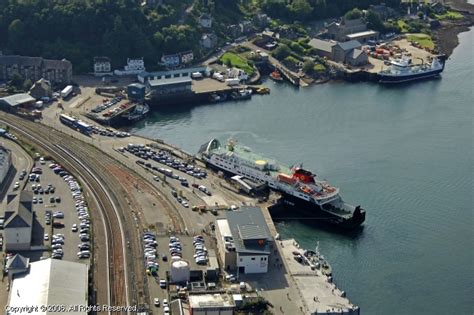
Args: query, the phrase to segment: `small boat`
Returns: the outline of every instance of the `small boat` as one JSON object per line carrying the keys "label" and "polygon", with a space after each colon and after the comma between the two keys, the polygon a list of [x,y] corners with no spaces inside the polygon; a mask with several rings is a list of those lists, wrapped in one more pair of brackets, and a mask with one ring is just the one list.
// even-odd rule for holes
{"label": "small boat", "polygon": [[307,250],[305,251],[303,255],[309,260],[310,264],[315,266],[315,268],[320,270],[323,274],[327,276],[331,276],[332,274],[332,269],[331,267],[319,250],[319,242],[318,240],[317,245],[315,251]]}
{"label": "small boat", "polygon": [[127,119],[130,121],[135,122],[142,119],[143,118],[145,118],[149,112],[150,109],[148,104],[144,103],[142,104],[137,104],[134,110],[128,114]]}
{"label": "small boat", "polygon": [[270,93],[270,89],[267,87],[259,87],[261,88],[257,88],[256,91],[257,94],[268,94]]}
{"label": "small boat", "polygon": [[213,102],[221,102],[226,100],[227,99],[227,95],[224,93],[214,93],[210,95],[210,101]]}
{"label": "small boat", "polygon": [[241,90],[232,92],[230,95],[231,99],[236,100],[242,100],[249,99],[251,98],[252,90],[248,89],[243,89]]}
{"label": "small boat", "polygon": [[283,81],[283,77],[282,77],[280,72],[277,70],[273,71],[270,75],[270,79],[271,78],[275,81],[279,82]]}

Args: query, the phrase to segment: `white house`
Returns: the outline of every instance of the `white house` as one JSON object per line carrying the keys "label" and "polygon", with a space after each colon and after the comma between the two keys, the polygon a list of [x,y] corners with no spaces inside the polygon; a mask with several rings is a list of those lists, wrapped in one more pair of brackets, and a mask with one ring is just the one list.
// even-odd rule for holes
{"label": "white house", "polygon": [[230,211],[226,213],[226,219],[217,220],[217,226],[216,233],[218,240],[218,252],[226,270],[235,270],[239,273],[243,273],[247,274],[254,273],[266,273],[268,270],[268,264],[271,251],[270,245],[272,240],[269,230],[260,208],[256,207],[242,207],[237,211]]}
{"label": "white house", "polygon": [[98,76],[107,75],[111,75],[112,73],[111,66],[111,62],[110,58],[106,57],[94,57],[94,75]]}
{"label": "white house", "polygon": [[183,64],[187,64],[193,61],[194,57],[193,52],[191,51],[185,51],[187,52],[183,52],[179,53],[181,62]]}
{"label": "white house", "polygon": [[204,28],[211,28],[212,26],[212,18],[209,14],[203,13],[199,18],[199,24]]}
{"label": "white house", "polygon": [[180,56],[177,54],[173,54],[171,55],[163,55],[161,59],[161,62],[164,66],[169,67],[175,67],[179,65],[180,63]]}
{"label": "white house", "polygon": [[4,236],[5,250],[10,251],[14,251],[29,250],[31,245],[33,221],[34,214],[32,208],[32,192],[23,191],[18,194],[13,194],[7,195],[6,204],[4,231]]}

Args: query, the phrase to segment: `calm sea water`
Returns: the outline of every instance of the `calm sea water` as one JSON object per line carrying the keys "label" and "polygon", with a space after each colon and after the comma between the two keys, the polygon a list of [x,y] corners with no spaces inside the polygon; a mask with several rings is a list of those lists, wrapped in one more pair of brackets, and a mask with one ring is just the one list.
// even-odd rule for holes
{"label": "calm sea water", "polygon": [[460,35],[460,45],[451,57],[441,79],[390,88],[368,83],[333,83],[297,90],[290,86],[266,82],[272,89],[270,96],[256,96],[251,101],[208,105],[153,114],[149,119],[135,126],[133,132],[155,138],[162,138],[191,152],[196,152],[201,144],[216,136],[224,141],[231,136],[253,149],[287,164],[301,163],[339,187],[345,200],[362,206],[368,211],[364,231],[354,236],[344,236],[317,229],[300,221],[279,223],[278,228],[283,236],[296,238],[305,248],[313,248],[318,240],[323,253],[332,264],[336,283],[347,292],[350,299],[361,307],[363,314],[473,314],[474,249],[473,188],[473,77],[474,67],[473,54],[474,40],[472,31]]}

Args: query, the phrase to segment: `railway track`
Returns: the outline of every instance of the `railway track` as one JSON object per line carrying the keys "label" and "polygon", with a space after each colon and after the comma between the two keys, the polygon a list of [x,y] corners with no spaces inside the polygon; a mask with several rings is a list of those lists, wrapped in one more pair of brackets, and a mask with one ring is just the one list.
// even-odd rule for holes
{"label": "railway track", "polygon": [[[106,264],[105,268],[108,282],[105,289],[103,283],[95,283],[98,289],[104,289],[108,291],[107,297],[108,301],[103,301],[110,305],[123,306],[133,305],[130,301],[129,292],[130,274],[127,267],[131,265],[129,259],[130,255],[124,252],[129,248],[129,242],[133,237],[130,232],[126,233],[123,228],[119,210],[124,210],[129,205],[115,196],[120,185],[106,174],[108,169],[104,169],[104,161],[103,154],[97,157],[97,152],[91,152],[90,146],[45,126],[31,122],[15,116],[1,113],[0,120],[6,124],[16,133],[50,155],[72,173],[78,177],[91,191],[98,203],[98,208],[104,219],[105,234],[107,240],[105,257],[101,259]],[[133,304],[139,302],[137,296],[131,296]],[[132,271],[133,276],[137,273]],[[101,174],[99,178],[96,174]],[[126,240],[127,235],[129,240]]]}

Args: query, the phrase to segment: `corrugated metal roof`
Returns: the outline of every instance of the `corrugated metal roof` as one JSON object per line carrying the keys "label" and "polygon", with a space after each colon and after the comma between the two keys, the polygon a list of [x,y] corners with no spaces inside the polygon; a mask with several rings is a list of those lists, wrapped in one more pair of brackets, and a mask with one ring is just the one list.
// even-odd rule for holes
{"label": "corrugated metal roof", "polygon": [[150,80],[148,81],[150,86],[153,87],[163,86],[176,84],[191,83],[192,81],[193,80],[189,77],[178,77],[174,78],[160,79],[154,80],[156,79]]}
{"label": "corrugated metal roof", "polygon": [[[18,307],[36,305],[87,305],[88,291],[88,267],[86,264],[53,259],[47,259],[31,263],[29,273],[15,278],[10,291],[10,295],[8,303],[9,307]],[[69,314],[86,315],[88,312],[75,310],[67,313]],[[41,314],[49,314],[46,312],[38,312]]]}
{"label": "corrugated metal roof", "polygon": [[2,101],[12,107],[21,105],[27,103],[33,102],[36,100],[28,94],[24,93],[18,93],[20,94],[16,94],[6,97],[0,98],[0,102],[2,102]]}

